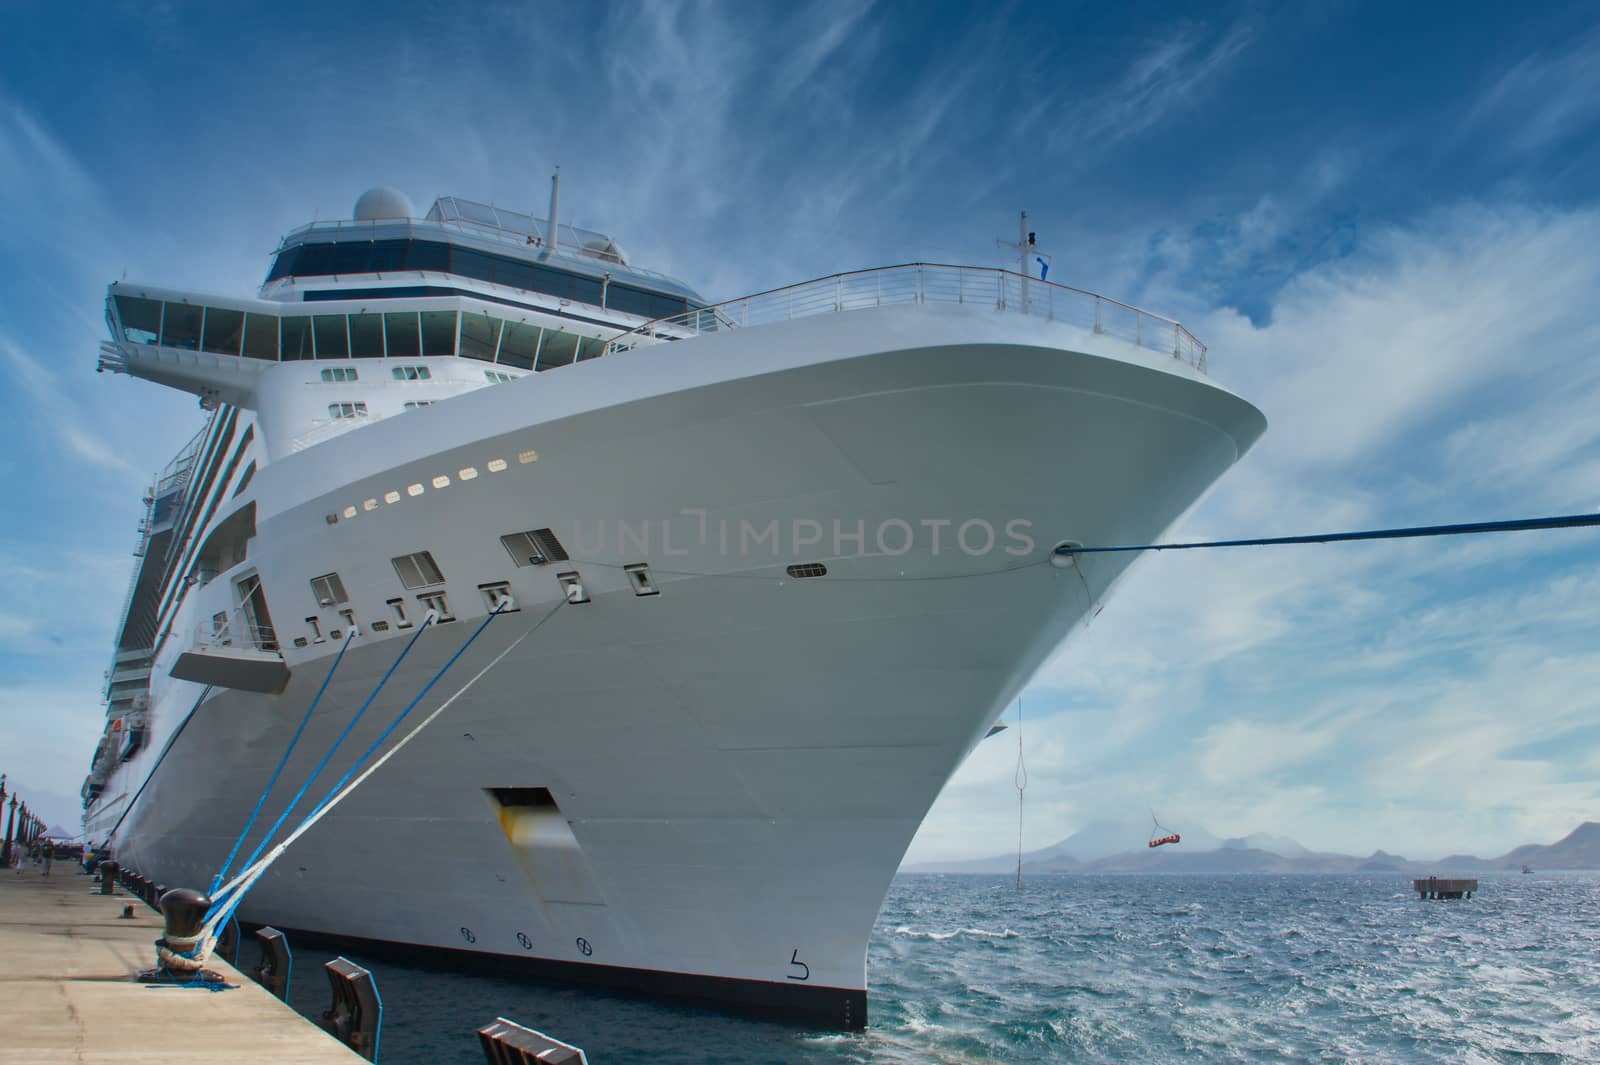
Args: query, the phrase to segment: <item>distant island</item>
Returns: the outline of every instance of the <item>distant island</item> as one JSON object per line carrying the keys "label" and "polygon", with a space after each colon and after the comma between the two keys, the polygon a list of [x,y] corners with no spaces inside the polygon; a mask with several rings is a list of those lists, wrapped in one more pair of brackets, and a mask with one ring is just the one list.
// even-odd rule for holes
{"label": "distant island", "polygon": [[[1175,846],[1128,848],[1129,839],[1139,839],[1144,827],[1099,821],[1049,847],[1023,854],[1023,873],[1132,873],[1187,872],[1304,874],[1368,872],[1419,875],[1531,870],[1600,869],[1600,823],[1586,821],[1556,843],[1523,845],[1493,859],[1454,854],[1434,861],[1418,862],[1378,850],[1365,857],[1311,851],[1288,837],[1264,834],[1222,839],[1201,828],[1183,831],[1183,842]],[[914,864],[902,867],[901,872],[971,873],[975,874],[1012,872],[1018,862],[1014,854],[973,860]]]}

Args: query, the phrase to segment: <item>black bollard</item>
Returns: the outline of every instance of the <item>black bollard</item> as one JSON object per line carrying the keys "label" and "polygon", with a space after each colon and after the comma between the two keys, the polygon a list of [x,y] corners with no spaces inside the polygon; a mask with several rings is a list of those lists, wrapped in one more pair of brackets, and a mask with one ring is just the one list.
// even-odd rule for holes
{"label": "black bollard", "polygon": [[587,1065],[586,1055],[581,1049],[503,1018],[498,1019],[478,1030],[481,1045],[489,1065]]}
{"label": "black bollard", "polygon": [[271,993],[282,1000],[286,1000],[292,971],[292,957],[284,933],[271,927],[261,927],[255,934],[261,947],[261,959],[251,974]]}
{"label": "black bollard", "polygon": [[110,861],[103,861],[97,866],[100,876],[100,895],[114,895],[118,874],[118,868],[117,863]]}
{"label": "black bollard", "polygon": [[365,969],[341,957],[326,963],[332,997],[330,1006],[322,1015],[322,1026],[336,1038],[370,1061],[377,1061],[382,1012],[382,1006],[372,974]]}
{"label": "black bollard", "polygon": [[203,968],[204,957],[190,957],[202,944],[202,929],[212,901],[206,894],[185,887],[162,892],[158,901],[164,918],[164,934],[156,942],[158,966],[139,975],[141,982],[192,983],[196,982],[219,983],[223,980],[216,972]]}

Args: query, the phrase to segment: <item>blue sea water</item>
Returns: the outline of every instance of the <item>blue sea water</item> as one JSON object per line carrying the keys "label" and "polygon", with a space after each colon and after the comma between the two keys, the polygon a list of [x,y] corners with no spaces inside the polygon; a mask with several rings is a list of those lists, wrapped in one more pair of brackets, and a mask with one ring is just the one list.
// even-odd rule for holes
{"label": "blue sea water", "polygon": [[[809,1031],[630,997],[538,986],[511,979],[433,972],[351,957],[374,970],[385,1007],[380,1060],[387,1065],[482,1062],[474,1030],[499,1014],[585,1048],[593,1065],[756,1063],[887,1065],[938,1063],[1359,1061],[1364,1062],[1600,1062],[1600,875],[1585,873],[1483,876],[1478,896],[1457,902],[1423,902],[1395,875],[1268,876],[1264,875],[1046,876],[1024,878],[1021,892],[1005,877],[902,875],[892,885],[869,946],[870,1027],[859,1034]],[[297,951],[291,1002],[312,1018],[328,1005],[324,952]]]}

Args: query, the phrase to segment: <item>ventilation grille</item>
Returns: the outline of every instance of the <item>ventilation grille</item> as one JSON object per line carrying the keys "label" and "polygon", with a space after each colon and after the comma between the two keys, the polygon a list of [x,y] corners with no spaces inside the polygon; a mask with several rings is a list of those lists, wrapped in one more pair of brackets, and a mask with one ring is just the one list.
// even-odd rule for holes
{"label": "ventilation grille", "polygon": [[827,575],[827,567],[822,563],[806,563],[786,566],[786,572],[790,577],[798,579],[819,577]]}
{"label": "ventilation grille", "polygon": [[408,589],[422,588],[444,583],[444,579],[430,552],[425,551],[391,559],[404,587]]}
{"label": "ventilation grille", "polygon": [[501,536],[502,543],[518,566],[535,566],[557,561],[568,561],[570,557],[551,529],[544,528]]}

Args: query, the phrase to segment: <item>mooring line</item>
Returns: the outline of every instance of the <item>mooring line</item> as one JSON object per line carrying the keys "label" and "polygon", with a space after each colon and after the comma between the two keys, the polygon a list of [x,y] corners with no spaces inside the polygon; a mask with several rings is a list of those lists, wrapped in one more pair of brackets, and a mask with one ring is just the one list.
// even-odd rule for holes
{"label": "mooring line", "polygon": [[1028,782],[1023,749],[1023,701],[1020,694],[1018,700],[1017,725],[1018,754],[1014,782],[1018,792],[1019,807],[1018,812],[1018,852],[1016,878],[1016,891],[1020,894],[1023,862],[1023,811],[1024,793]]}
{"label": "mooring line", "polygon": [[363,702],[357,711],[272,825],[264,834],[243,865],[248,866],[255,862],[269,841],[287,819],[367,710],[424,632],[435,620],[435,612],[430,610],[393,663],[388,668],[376,686]]}
{"label": "mooring line", "polygon": [[214,877],[208,891],[213,894],[223,881],[247,836],[260,814],[268,797],[287,764],[305,729],[328,687],[358,629],[352,626],[292,738],[225,861]]}
{"label": "mooring line", "polygon": [[[561,599],[531,627],[513,641],[392,747],[340,790],[328,796],[289,835],[262,858],[241,871],[221,892],[221,899],[215,902],[202,930],[202,936],[213,939],[217,929],[230,918],[244,897],[269,867],[297,840],[313,827],[390,759],[405,747],[457,700],[556,614],[568,601]],[[471,643],[506,607],[496,609],[429,683],[429,689]]]}
{"label": "mooring line", "polygon": [[1069,557],[1084,554],[1288,545],[1414,538],[1591,527],[1600,526],[1600,514],[1581,514],[1494,521],[1289,536],[1141,545],[1085,547],[1064,545],[1055,549],[1055,555]]}

